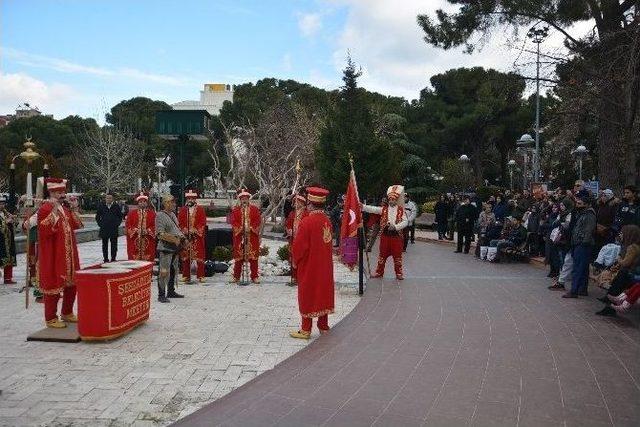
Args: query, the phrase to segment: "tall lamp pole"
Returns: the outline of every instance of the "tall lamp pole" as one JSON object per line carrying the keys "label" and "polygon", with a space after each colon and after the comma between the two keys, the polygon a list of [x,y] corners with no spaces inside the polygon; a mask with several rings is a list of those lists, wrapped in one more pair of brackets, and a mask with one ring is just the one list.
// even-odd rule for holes
{"label": "tall lamp pole", "polygon": [[[15,160],[22,159],[27,165],[26,196],[25,207],[33,207],[32,174],[30,170],[30,166],[32,162],[41,157],[34,149],[36,144],[31,141],[31,137],[28,137],[26,141],[23,145],[25,150],[12,158],[10,169],[10,185],[13,185],[10,189],[13,204],[12,208],[15,209],[15,195],[16,191],[15,186]],[[26,263],[26,281],[24,289],[25,293],[25,308],[29,308],[29,288],[31,287],[30,260],[29,252],[27,249]],[[31,215],[30,209],[24,209],[24,221],[28,221]],[[27,229],[26,238],[27,248],[29,247],[29,232]],[[45,173],[48,173],[48,165],[44,164]]]}
{"label": "tall lamp pole", "polygon": [[507,164],[509,169],[510,183],[510,189],[513,193],[514,186],[513,188],[513,178],[514,170],[516,165],[516,161],[512,159],[510,160],[509,160]]}
{"label": "tall lamp pole", "polygon": [[542,26],[538,27],[536,23],[528,32],[527,35],[537,46],[536,73],[536,104],[535,127],[535,150],[533,160],[533,178],[535,182],[539,182],[540,176],[540,113],[540,45],[548,35],[549,31],[549,26]]}
{"label": "tall lamp pole", "polygon": [[[462,164],[463,166],[464,180],[465,186],[467,183],[467,166],[470,161],[470,159],[466,154],[462,154],[459,158],[459,160]],[[467,190],[465,189],[464,189],[465,191]]]}
{"label": "tall lamp pole", "polygon": [[[523,154],[523,190],[528,188],[527,175],[527,167],[529,155],[531,148],[535,141],[529,134],[523,134],[520,139],[516,141],[518,147],[517,151]],[[534,169],[535,167],[535,152],[534,154]],[[534,180],[535,178],[535,171],[534,173]]]}
{"label": "tall lamp pole", "polygon": [[583,145],[580,145],[571,153],[575,155],[578,161],[579,171],[579,179],[582,180],[583,170],[583,162],[584,158],[588,155],[589,150]]}

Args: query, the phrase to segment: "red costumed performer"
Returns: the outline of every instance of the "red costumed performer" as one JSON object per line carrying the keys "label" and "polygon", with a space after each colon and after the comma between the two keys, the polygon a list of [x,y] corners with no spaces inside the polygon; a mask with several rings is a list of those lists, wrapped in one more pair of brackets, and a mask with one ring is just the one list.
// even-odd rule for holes
{"label": "red costumed performer", "polygon": [[375,214],[380,215],[380,226],[381,234],[380,241],[379,256],[376,271],[372,278],[380,278],[384,276],[385,263],[388,257],[393,257],[396,277],[399,280],[403,280],[402,264],[402,255],[404,243],[402,230],[408,225],[408,220],[402,205],[402,200],[404,192],[404,187],[399,185],[395,185],[388,188],[387,195],[388,205],[380,207],[363,205],[363,211]]}
{"label": "red costumed performer", "polygon": [[[66,180],[54,178],[46,178],[45,182],[51,198],[44,202],[37,212],[38,254],[38,270],[40,287],[44,297],[45,321],[47,327],[58,328],[66,328],[66,322],[77,322],[77,317],[73,314],[76,292],[74,281],[75,272],[80,266],[76,239],[74,230],[84,227],[77,213],[77,200],[66,201]],[[57,317],[57,307],[61,292],[63,296],[61,319]]]}
{"label": "red costumed performer", "polygon": [[233,209],[231,213],[231,222],[233,234],[233,255],[234,261],[233,282],[236,283],[240,280],[243,264],[249,261],[251,274],[251,280],[255,283],[259,283],[258,276],[258,262],[260,247],[260,242],[259,238],[261,221],[261,217],[260,210],[249,202],[251,194],[245,189],[238,191],[238,197],[240,204]]}
{"label": "red costumed performer", "polygon": [[125,225],[126,230],[127,248],[128,260],[135,260],[154,261],[156,257],[155,224],[155,219],[156,215],[155,211],[148,206],[148,196],[141,192],[136,198],[138,209],[134,210],[127,215]]}
{"label": "red costumed performer", "polygon": [[199,195],[195,192],[191,190],[185,193],[186,205],[180,208],[178,215],[178,220],[180,229],[187,238],[184,248],[181,253],[182,271],[182,282],[191,282],[191,265],[194,260],[197,264],[197,278],[201,283],[204,279],[205,273],[204,267],[205,255],[205,238],[206,216],[204,208],[196,204],[196,200]]}
{"label": "red costumed performer", "polygon": [[329,331],[328,314],[333,313],[335,305],[334,299],[335,295],[333,271],[332,225],[330,220],[324,212],[324,205],[329,191],[318,187],[307,187],[309,205],[307,216],[302,219],[293,243],[293,263],[297,269],[298,287],[298,299],[299,309],[302,319],[301,330],[289,333],[292,338],[309,339],[311,334],[313,318],[318,318],[317,325],[321,334]]}
{"label": "red costumed performer", "polygon": [[[306,198],[301,195],[296,195],[294,198],[294,210],[291,211],[288,216],[285,223],[289,243],[290,255],[290,264],[293,258],[293,242],[297,233],[301,220],[308,215],[306,207]],[[291,285],[294,286],[297,284],[296,269],[291,265]]]}

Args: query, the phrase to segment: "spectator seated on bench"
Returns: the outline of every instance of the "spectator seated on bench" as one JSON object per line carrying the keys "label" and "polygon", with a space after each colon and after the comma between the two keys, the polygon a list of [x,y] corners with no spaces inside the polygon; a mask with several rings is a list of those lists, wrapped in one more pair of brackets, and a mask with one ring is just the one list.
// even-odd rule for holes
{"label": "spectator seated on bench", "polygon": [[527,229],[523,226],[521,217],[517,216],[512,216],[507,218],[510,223],[509,233],[505,239],[496,240],[492,240],[489,245],[489,251],[487,257],[489,261],[496,262],[510,258],[520,257],[526,254],[527,240]]}

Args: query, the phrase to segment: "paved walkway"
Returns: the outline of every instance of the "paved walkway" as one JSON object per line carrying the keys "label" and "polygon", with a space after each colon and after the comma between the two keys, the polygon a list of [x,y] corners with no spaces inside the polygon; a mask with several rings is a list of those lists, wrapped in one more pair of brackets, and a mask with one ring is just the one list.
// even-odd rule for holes
{"label": "paved walkway", "polygon": [[421,426],[505,425],[510,426],[640,426],[640,333],[637,320],[603,319],[593,314],[601,305],[594,299],[601,294],[592,289],[593,296],[574,300],[561,299],[559,293],[547,291],[543,270],[520,264],[496,265],[478,261],[467,255],[453,254],[448,246],[419,243],[411,247],[405,263],[407,279],[400,284],[392,279],[372,280],[360,304],[333,330],[278,366],[224,397],[178,422],[177,426]]}
{"label": "paved walkway", "polygon": [[[43,326],[43,306],[34,303],[27,311],[24,307],[24,294],[17,293],[19,286],[0,286],[0,426],[151,426],[166,425],[221,397],[304,348],[309,343],[290,339],[288,333],[299,326],[296,289],[284,285],[288,277],[263,278],[261,286],[240,287],[226,284],[228,275],[214,275],[203,285],[181,286],[178,290],[187,297],[169,304],[156,304],[156,285],[152,286],[152,307],[149,321],[129,334],[113,342],[68,344],[25,341],[27,335]],[[352,286],[346,293],[336,292],[337,314],[331,322],[336,323],[360,301]],[[100,242],[80,244],[81,263],[84,266],[101,261]],[[356,282],[358,276],[337,265],[337,277],[344,282]],[[282,242],[273,243],[265,240],[273,255]],[[120,238],[120,257],[124,256],[124,239]],[[16,276],[21,283],[25,273],[21,267]],[[24,266],[24,254],[17,261]]]}

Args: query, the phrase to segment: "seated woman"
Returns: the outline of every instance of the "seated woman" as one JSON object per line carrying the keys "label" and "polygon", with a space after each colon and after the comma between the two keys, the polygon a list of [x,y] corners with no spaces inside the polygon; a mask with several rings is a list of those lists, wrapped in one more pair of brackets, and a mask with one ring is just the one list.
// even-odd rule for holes
{"label": "seated woman", "polygon": [[522,224],[521,218],[512,216],[508,218],[510,221],[510,226],[508,229],[508,233],[505,238],[505,231],[503,230],[502,239],[496,240],[491,240],[489,246],[489,252],[493,253],[487,257],[491,261],[496,261],[499,259],[496,255],[506,248],[511,248],[520,246],[527,240],[527,231]]}
{"label": "seated woman", "polygon": [[618,259],[611,269],[618,272],[613,279],[610,287],[605,296],[598,299],[607,305],[606,307],[596,313],[597,315],[608,316],[615,316],[617,311],[610,306],[610,297],[617,297],[633,285],[633,275],[640,265],[640,227],[633,225],[625,225],[621,231],[621,250]]}

